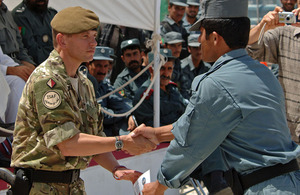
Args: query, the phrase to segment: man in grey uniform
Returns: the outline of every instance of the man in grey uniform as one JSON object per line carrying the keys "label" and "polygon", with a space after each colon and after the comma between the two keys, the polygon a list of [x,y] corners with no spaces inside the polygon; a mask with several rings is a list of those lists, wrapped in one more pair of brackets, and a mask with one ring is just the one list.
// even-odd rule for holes
{"label": "man in grey uniform", "polygon": [[291,138],[285,116],[284,93],[278,81],[269,69],[251,58],[247,53],[245,48],[248,42],[250,27],[250,21],[247,16],[248,2],[237,0],[202,0],[201,5],[202,14],[198,22],[192,26],[191,30],[201,30],[201,35],[199,39],[203,60],[209,62],[215,62],[208,72],[195,78],[192,84],[193,93],[184,114],[172,125],[156,128],[147,127],[147,128],[140,127],[135,134],[143,133],[154,141],[159,142],[173,139],[170,144],[157,176],[157,181],[144,186],[144,195],[154,194],[158,195],[163,194],[167,188],[177,188],[183,185],[190,174],[201,163],[218,147],[224,152],[224,159],[230,170],[224,176],[236,194],[294,194],[300,194],[300,171],[295,158],[300,155],[300,147]]}
{"label": "man in grey uniform", "polygon": [[188,50],[190,54],[187,58],[181,60],[181,75],[179,83],[180,83],[180,91],[184,98],[189,99],[191,95],[191,86],[193,79],[197,76],[206,72],[211,68],[210,64],[203,61],[201,55],[201,51],[200,44],[198,41],[199,34],[193,34],[188,37]]}
{"label": "man in grey uniform", "polygon": [[[117,77],[114,83],[114,87],[117,88],[121,86],[127,82],[135,76],[143,69],[142,64],[142,60],[140,44],[139,40],[135,38],[135,39],[126,40],[121,43],[122,56],[121,57],[124,62],[126,67]],[[144,82],[150,78],[150,75],[148,71],[146,71],[135,80],[125,87],[124,88],[120,93],[123,97],[127,98],[132,101],[137,90]]]}
{"label": "man in grey uniform", "polygon": [[6,5],[2,2],[4,0],[0,0],[0,34],[1,32],[0,40],[0,44],[4,54],[8,55],[9,56],[15,61],[19,64],[22,64],[27,65],[31,67],[35,64],[30,57],[27,52],[23,45],[21,35],[20,35],[18,27],[15,22],[10,11],[8,9]]}
{"label": "man in grey uniform", "polygon": [[[183,20],[183,27],[188,31],[186,32],[191,33],[189,30],[190,27],[198,20],[197,15],[199,11],[200,4],[200,0],[187,0],[187,4],[188,6],[186,7],[185,16],[182,20]],[[191,32],[193,33],[194,31]]]}
{"label": "man in grey uniform", "polygon": [[39,65],[45,60],[46,60],[50,53],[53,49],[52,38],[52,31],[50,23],[57,11],[52,8],[48,8],[48,0],[24,0],[12,10],[12,14],[15,21],[21,30],[22,39],[24,46],[28,51],[29,55],[33,57],[34,62]]}

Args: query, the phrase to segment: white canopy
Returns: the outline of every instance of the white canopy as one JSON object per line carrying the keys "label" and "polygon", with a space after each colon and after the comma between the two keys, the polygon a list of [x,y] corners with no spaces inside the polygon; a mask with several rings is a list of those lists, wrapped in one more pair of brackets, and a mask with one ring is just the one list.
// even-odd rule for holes
{"label": "white canopy", "polygon": [[[49,6],[53,7],[58,11],[67,7],[74,6],[80,6],[91,10],[95,12],[99,17],[101,22],[119,25],[132,27],[144,29],[149,30],[154,30],[155,6],[155,0],[49,0]],[[8,6],[9,10],[11,10],[23,0],[7,0],[3,2]]]}

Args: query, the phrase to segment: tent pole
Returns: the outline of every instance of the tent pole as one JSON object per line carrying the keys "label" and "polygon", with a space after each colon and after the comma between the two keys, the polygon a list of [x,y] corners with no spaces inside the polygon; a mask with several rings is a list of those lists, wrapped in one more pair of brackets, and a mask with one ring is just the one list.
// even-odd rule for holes
{"label": "tent pole", "polygon": [[[153,122],[154,120],[153,126],[155,127],[159,127],[160,125],[160,77],[157,77],[157,78],[154,84],[154,108],[153,106],[154,117]],[[160,12],[161,0],[155,0],[154,25],[154,33],[159,35],[160,33]],[[153,43],[156,45],[156,49],[157,48],[155,53],[154,54],[154,72],[160,71],[159,68],[159,58],[160,44],[158,39],[156,43]]]}

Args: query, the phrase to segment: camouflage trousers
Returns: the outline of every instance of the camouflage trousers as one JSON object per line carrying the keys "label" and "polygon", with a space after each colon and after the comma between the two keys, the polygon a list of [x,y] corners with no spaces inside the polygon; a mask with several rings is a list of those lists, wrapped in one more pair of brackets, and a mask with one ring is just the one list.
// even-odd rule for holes
{"label": "camouflage trousers", "polygon": [[58,183],[45,183],[33,182],[32,187],[29,194],[32,195],[76,195],[86,195],[84,184],[84,180],[80,179],[79,180],[70,184]]}

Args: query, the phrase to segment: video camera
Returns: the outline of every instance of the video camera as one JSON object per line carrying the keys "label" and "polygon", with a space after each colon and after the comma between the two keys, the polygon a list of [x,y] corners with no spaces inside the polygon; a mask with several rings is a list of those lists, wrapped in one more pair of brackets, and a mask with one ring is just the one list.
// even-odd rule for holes
{"label": "video camera", "polygon": [[294,23],[299,22],[298,17],[292,12],[280,12],[278,13],[279,15],[279,23],[283,23],[290,24]]}

